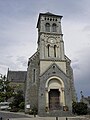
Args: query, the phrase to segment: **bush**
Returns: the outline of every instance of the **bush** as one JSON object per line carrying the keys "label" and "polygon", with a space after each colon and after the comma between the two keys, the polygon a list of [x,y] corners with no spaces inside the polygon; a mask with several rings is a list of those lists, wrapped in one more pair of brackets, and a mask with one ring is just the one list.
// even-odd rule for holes
{"label": "bush", "polygon": [[29,115],[33,115],[33,113],[32,109],[30,109],[29,114]]}
{"label": "bush", "polygon": [[38,112],[38,109],[36,107],[32,107],[34,108],[30,109],[29,114],[32,115],[36,116]]}
{"label": "bush", "polygon": [[24,109],[20,109],[18,112],[25,112]]}
{"label": "bush", "polygon": [[75,114],[76,113],[78,115],[86,115],[87,113],[87,109],[88,107],[86,106],[88,105],[82,102],[78,102],[76,103],[74,102],[72,106],[73,113]]}
{"label": "bush", "polygon": [[9,111],[12,112],[18,112],[19,110],[19,108],[14,107]]}
{"label": "bush", "polygon": [[13,111],[17,112],[18,111],[21,109],[24,109],[24,99],[23,92],[21,91],[17,91],[17,94],[14,95],[12,103],[11,102],[10,106],[12,110]]}
{"label": "bush", "polygon": [[90,115],[90,108],[87,109],[87,114]]}
{"label": "bush", "polygon": [[23,103],[22,101],[19,105],[20,110],[21,109],[24,109],[25,105],[24,101]]}
{"label": "bush", "polygon": [[36,107],[35,107],[32,109],[33,115],[36,115],[38,111]]}

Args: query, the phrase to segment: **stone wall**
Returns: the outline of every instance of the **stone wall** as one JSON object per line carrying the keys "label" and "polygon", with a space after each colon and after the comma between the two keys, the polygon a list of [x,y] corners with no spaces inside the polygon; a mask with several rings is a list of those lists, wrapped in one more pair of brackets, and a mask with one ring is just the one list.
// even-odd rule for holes
{"label": "stone wall", "polygon": [[[30,59],[29,57],[29,62],[27,72],[27,78],[26,87],[25,102],[25,106],[27,106],[27,104],[30,104],[30,108],[33,109],[31,108],[36,107],[37,109],[38,105],[38,92],[39,78],[39,54],[37,51]],[[35,81],[33,81],[33,77],[35,77]],[[36,73],[33,73],[33,71],[34,69],[35,71],[34,72]],[[26,113],[28,110],[25,109]]]}
{"label": "stone wall", "polygon": [[[45,104],[46,106],[45,99],[46,99],[45,96],[45,90],[46,92],[45,87],[46,82],[48,79],[49,78],[53,76],[56,76],[62,79],[64,83],[65,87],[64,92],[65,90],[65,97],[64,95],[65,101],[65,105],[68,106],[69,110],[69,112],[72,111],[72,102],[71,93],[70,86],[69,82],[70,84],[70,79],[65,75],[63,71],[60,70],[58,66],[54,64],[55,68],[54,73],[53,70],[53,65],[49,68],[51,69],[48,69],[41,77],[40,75],[40,80],[39,95],[39,99],[38,97],[39,101],[38,100],[39,104],[38,102],[39,107],[38,105],[40,115],[43,114],[41,115],[45,114],[46,110],[45,112],[45,106],[46,108]],[[48,114],[49,116],[49,113]]]}

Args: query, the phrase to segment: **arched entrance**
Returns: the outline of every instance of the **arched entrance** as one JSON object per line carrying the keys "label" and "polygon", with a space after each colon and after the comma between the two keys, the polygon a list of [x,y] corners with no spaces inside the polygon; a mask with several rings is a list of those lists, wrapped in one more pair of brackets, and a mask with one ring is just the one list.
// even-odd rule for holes
{"label": "arched entrance", "polygon": [[46,108],[49,110],[58,110],[62,109],[63,106],[65,106],[65,102],[64,89],[64,82],[59,78],[55,76],[52,77],[47,80],[45,88],[46,88]]}
{"label": "arched entrance", "polygon": [[52,110],[56,110],[60,109],[60,94],[59,89],[50,89],[49,94],[49,109]]}

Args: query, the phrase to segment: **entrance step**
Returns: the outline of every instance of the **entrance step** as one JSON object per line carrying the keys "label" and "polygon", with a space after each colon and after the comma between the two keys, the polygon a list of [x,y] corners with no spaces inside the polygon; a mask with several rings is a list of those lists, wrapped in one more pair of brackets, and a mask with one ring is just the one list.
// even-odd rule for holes
{"label": "entrance step", "polygon": [[52,110],[54,111],[44,112],[43,114],[43,112],[40,114],[38,115],[42,117],[42,116],[47,117],[45,116],[50,117],[69,117],[74,115],[69,111],[64,111]]}

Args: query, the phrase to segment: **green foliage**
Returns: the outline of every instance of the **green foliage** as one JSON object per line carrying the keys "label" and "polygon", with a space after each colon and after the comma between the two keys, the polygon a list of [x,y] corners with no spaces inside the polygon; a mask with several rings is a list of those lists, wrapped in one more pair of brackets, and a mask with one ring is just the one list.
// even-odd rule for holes
{"label": "green foliage", "polygon": [[0,102],[3,102],[4,101],[4,97],[0,96]]}
{"label": "green foliage", "polygon": [[73,112],[74,114],[81,115],[86,115],[87,113],[87,109],[88,107],[86,106],[88,105],[82,102],[76,102],[78,103],[74,102],[73,102],[72,106]]}
{"label": "green foliage", "polygon": [[24,109],[25,105],[25,102],[21,102],[19,105],[20,110],[21,109]]}
{"label": "green foliage", "polygon": [[38,112],[38,109],[36,107],[32,107],[34,108],[30,109],[29,114],[36,116]]}
{"label": "green foliage", "polygon": [[14,107],[12,108],[11,108],[10,112],[18,112],[19,110],[19,108]]}
{"label": "green foliage", "polygon": [[15,109],[15,112],[21,109],[24,109],[24,99],[23,92],[21,91],[16,91],[18,92],[14,95],[13,102],[11,103],[11,107],[14,112]]}
{"label": "green foliage", "polygon": [[9,82],[5,76],[6,75],[2,76],[1,75],[0,82],[0,102],[2,102],[6,101],[10,98],[13,97],[13,101],[10,105],[10,106],[12,109],[11,110],[16,112],[20,110],[20,109],[24,109],[24,101],[23,92],[21,91],[17,91],[17,93],[14,92],[14,88],[12,88],[9,84]]}
{"label": "green foliage", "polygon": [[1,77],[0,80],[0,102],[2,102],[6,101],[13,96],[13,93],[14,89],[13,88],[9,86],[9,82],[5,76],[5,75]]}

